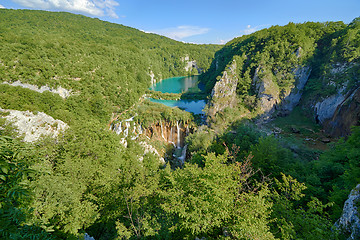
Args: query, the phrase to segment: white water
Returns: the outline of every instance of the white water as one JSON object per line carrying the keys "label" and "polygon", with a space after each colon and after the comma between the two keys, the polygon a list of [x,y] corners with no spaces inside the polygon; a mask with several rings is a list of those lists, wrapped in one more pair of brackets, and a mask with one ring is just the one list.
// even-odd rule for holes
{"label": "white water", "polygon": [[129,132],[130,124],[129,122],[125,122],[126,128],[124,131],[124,133],[125,139],[127,137]]}
{"label": "white water", "polygon": [[178,121],[176,122],[177,126],[177,147],[180,148],[180,130],[179,126]]}
{"label": "white water", "polygon": [[169,142],[173,142],[173,128],[171,125],[170,132]]}
{"label": "white water", "polygon": [[187,145],[185,145],[182,150],[181,156],[178,158],[181,162],[182,167],[183,166],[185,161],[187,148]]}
{"label": "white water", "polygon": [[163,126],[161,121],[160,120],[161,131],[161,135],[164,140],[167,141],[164,136]]}

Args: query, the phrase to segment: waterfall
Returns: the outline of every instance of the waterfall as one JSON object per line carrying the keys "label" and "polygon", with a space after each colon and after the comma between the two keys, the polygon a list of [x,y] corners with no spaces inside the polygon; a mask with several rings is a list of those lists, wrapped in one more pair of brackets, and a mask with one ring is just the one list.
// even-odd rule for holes
{"label": "waterfall", "polygon": [[177,147],[180,148],[180,131],[178,121],[176,122],[177,128]]}
{"label": "waterfall", "polygon": [[186,126],[186,136],[190,135],[189,134],[189,128],[190,127]]}
{"label": "waterfall", "polygon": [[171,125],[170,131],[169,142],[173,142],[173,128]]}
{"label": "waterfall", "polygon": [[135,135],[136,135],[136,124],[134,122],[133,131],[132,133]]}
{"label": "waterfall", "polygon": [[125,122],[126,127],[124,131],[124,133],[125,139],[127,137],[129,133],[130,123],[129,122]]}
{"label": "waterfall", "polygon": [[185,145],[182,150],[181,155],[178,159],[181,161],[181,165],[183,166],[185,161],[187,148],[187,145]]}
{"label": "waterfall", "polygon": [[143,130],[141,124],[139,124],[138,127],[138,133],[139,135],[143,134]]}
{"label": "waterfall", "polygon": [[161,135],[164,140],[166,141],[166,140],[164,136],[163,126],[161,120],[160,121],[161,131]]}
{"label": "waterfall", "polygon": [[118,126],[117,133],[118,134],[120,134],[122,131],[122,122],[120,122]]}

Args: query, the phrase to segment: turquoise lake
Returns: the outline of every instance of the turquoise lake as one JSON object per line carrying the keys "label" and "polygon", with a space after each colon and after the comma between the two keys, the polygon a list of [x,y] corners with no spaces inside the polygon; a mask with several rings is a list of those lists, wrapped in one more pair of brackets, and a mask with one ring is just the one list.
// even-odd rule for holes
{"label": "turquoise lake", "polygon": [[[156,91],[160,91],[164,93],[183,93],[188,91],[192,88],[198,88],[198,76],[192,76],[188,77],[178,77],[165,79],[157,83],[150,87],[150,89]],[[170,107],[178,107],[186,111],[191,112],[195,114],[203,114],[202,111],[206,104],[206,100],[171,100],[153,99],[149,99],[153,102],[160,103]]]}

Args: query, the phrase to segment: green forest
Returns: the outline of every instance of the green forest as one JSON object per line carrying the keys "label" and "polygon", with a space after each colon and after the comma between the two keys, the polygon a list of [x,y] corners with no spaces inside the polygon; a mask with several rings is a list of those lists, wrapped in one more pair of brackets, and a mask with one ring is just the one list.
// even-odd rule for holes
{"label": "green forest", "polygon": [[[0,9],[0,92],[0,109],[43,112],[68,124],[69,128],[56,138],[45,136],[35,142],[26,142],[11,123],[4,119],[8,113],[0,111],[0,239],[83,239],[86,232],[97,240],[116,239],[323,239],[347,239],[350,233],[345,229],[338,229],[334,225],[341,215],[344,203],[350,192],[360,181],[360,126],[354,126],[348,137],[332,139],[330,144],[308,145],[304,137],[325,136],[319,124],[305,110],[315,97],[331,96],[346,80],[348,89],[359,87],[360,35],[360,18],[355,19],[349,24],[338,22],[290,24],[283,26],[274,26],[234,39],[223,46],[187,44],[154,34],[84,16],[61,12]],[[153,73],[156,80],[193,74],[185,70],[187,57],[205,71],[199,77],[206,87],[198,96],[211,100],[211,90],[234,59],[237,63],[236,75],[239,80],[236,89],[237,106],[220,112],[207,124],[197,115],[151,102],[146,97]],[[262,128],[256,124],[259,114],[259,104],[252,81],[258,66],[264,67],[261,74],[271,77],[279,89],[285,91],[294,85],[294,66],[311,66],[312,71],[304,92],[304,100],[289,115],[277,118]],[[145,128],[161,123],[186,123],[192,128],[185,140],[187,148],[186,162],[180,166],[173,164],[173,145],[143,136],[136,139],[129,135],[124,146],[122,137],[109,129],[113,121],[131,118]],[[71,95],[65,98],[48,91],[42,93],[18,86],[7,85],[16,81],[55,89],[60,86],[71,91]],[[166,164],[161,163],[156,155],[150,152],[145,154],[140,141],[147,141],[164,154]],[[334,80],[330,69],[337,63],[347,64],[348,70]],[[280,135],[268,134],[269,127],[280,127],[284,130]],[[163,97],[161,93],[151,93]]]}

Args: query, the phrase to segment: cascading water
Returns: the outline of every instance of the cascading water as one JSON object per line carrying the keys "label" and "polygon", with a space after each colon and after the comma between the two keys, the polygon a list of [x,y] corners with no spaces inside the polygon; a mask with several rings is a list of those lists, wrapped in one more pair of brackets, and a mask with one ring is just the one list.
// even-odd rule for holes
{"label": "cascading water", "polygon": [[125,122],[125,125],[126,127],[124,131],[124,136],[127,137],[129,133],[130,123],[129,122]]}
{"label": "cascading water", "polygon": [[173,128],[171,125],[170,132],[169,142],[173,143]]}
{"label": "cascading water", "polygon": [[138,133],[139,135],[143,134],[143,129],[141,124],[139,124],[138,127]]}
{"label": "cascading water", "polygon": [[181,147],[180,144],[180,130],[178,121],[176,121],[177,129],[177,147],[180,148]]}
{"label": "cascading water", "polygon": [[187,148],[187,145],[185,145],[182,150],[180,158],[179,156],[178,158],[180,161],[181,162],[181,166],[183,166],[185,161]]}
{"label": "cascading water", "polygon": [[164,140],[167,141],[164,136],[163,126],[161,121],[160,120],[161,131],[161,135]]}

